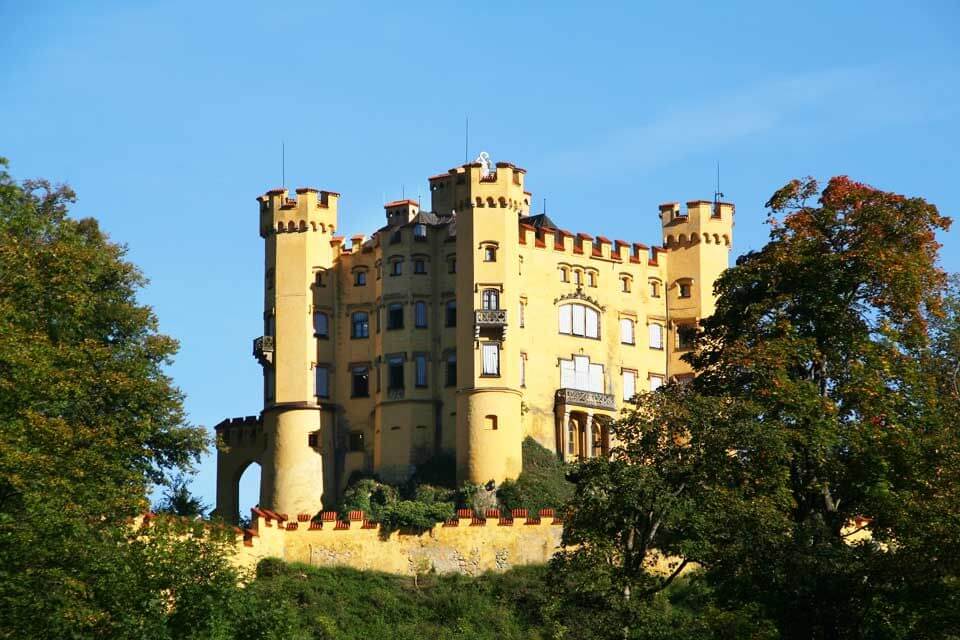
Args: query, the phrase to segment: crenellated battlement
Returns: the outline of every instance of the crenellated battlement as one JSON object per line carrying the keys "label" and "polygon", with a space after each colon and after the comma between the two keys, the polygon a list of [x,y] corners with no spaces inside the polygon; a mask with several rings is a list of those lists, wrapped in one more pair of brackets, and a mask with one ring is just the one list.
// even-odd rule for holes
{"label": "crenellated battlement", "polygon": [[705,244],[721,245],[729,248],[731,244],[731,234],[734,223],[735,206],[731,203],[694,200],[686,203],[686,208],[682,210],[678,202],[660,204],[659,211],[664,236],[663,243],[669,249],[687,247],[701,242]]}
{"label": "crenellated battlement", "polygon": [[481,154],[477,161],[451,169],[445,174],[439,174],[429,178],[433,212],[442,215],[473,208],[509,209],[521,215],[529,215],[531,193],[524,190],[526,171],[508,162],[498,162],[493,166],[485,154]]}
{"label": "crenellated battlement", "polygon": [[524,223],[519,223],[519,245],[532,245],[536,248],[552,248],[555,252],[564,253],[615,262],[641,264],[645,262],[651,266],[658,266],[657,254],[666,250],[661,247],[650,247],[641,243],[633,243],[622,240],[612,240],[604,236],[594,237],[586,233],[572,233],[565,230],[534,226]]}
{"label": "crenellated battlement", "polygon": [[272,233],[319,232],[333,234],[336,230],[339,193],[306,187],[296,189],[296,198],[289,198],[287,188],[271,189],[256,199],[260,204],[260,235],[265,238]]}

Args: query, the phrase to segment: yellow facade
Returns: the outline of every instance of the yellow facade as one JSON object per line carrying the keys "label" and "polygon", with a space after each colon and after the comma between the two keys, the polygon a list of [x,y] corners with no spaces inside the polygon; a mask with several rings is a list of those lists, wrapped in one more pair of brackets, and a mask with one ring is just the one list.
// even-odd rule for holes
{"label": "yellow facade", "polygon": [[485,157],[430,178],[430,212],[409,199],[386,204],[386,225],[370,236],[337,237],[337,193],[298,188],[294,199],[282,188],[260,196],[259,230],[265,242],[264,335],[255,340],[254,353],[264,368],[264,411],[258,416],[223,421],[216,427],[219,441],[217,510],[226,518],[236,517],[238,477],[251,462],[262,466],[260,505],[281,514],[315,513],[332,504],[354,471],[374,472],[390,483],[407,479],[417,464],[441,453],[456,455],[458,481],[498,483],[521,473],[521,441],[528,435],[566,459],[604,454],[611,447],[605,417],[616,416],[628,403],[630,393],[647,391],[667,379],[689,376],[689,367],[681,361],[688,331],[714,310],[713,282],[728,264],[734,210],[731,204],[698,201],[660,205],[663,246],[653,247],[558,229],[546,215],[530,215],[531,194],[525,190],[526,171],[508,163],[490,164]]}

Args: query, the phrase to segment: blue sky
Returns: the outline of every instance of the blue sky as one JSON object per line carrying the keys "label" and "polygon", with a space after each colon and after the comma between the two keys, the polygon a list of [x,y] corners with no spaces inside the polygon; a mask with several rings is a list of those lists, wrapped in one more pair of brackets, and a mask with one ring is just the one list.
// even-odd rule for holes
{"label": "blue sky", "polygon": [[[256,195],[281,183],[280,146],[285,141],[287,184],[341,191],[340,230],[346,235],[369,232],[381,225],[385,200],[427,193],[426,177],[464,161],[464,117],[470,115],[470,157],[483,150],[528,169],[528,186],[558,224],[570,230],[654,244],[658,238],[657,203],[713,197],[716,161],[720,161],[722,189],[737,206],[734,254],[760,247],[766,237],[763,202],[791,177],[846,175],[887,190],[926,197],[948,215],[957,215],[960,135],[960,48],[955,37],[960,8],[955,2],[771,3],[392,3],[0,2],[0,154],[11,159],[13,175],[67,181],[78,191],[77,216],[95,216],[152,281],[140,298],[155,308],[163,331],[180,339],[182,348],[170,372],[186,394],[191,421],[210,427],[224,417],[256,414],[261,407],[259,366],[250,354],[251,339],[261,332],[262,241],[257,235]],[[960,273],[960,226],[942,236],[944,267]],[[194,480],[194,490],[212,504],[216,463],[208,457]],[[244,477],[244,501],[256,501],[252,478]]]}

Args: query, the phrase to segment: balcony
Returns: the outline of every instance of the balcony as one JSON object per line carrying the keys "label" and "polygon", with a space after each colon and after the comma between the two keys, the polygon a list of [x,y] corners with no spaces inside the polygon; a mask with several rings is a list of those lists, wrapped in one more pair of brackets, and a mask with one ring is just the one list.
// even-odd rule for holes
{"label": "balcony", "polygon": [[504,327],[507,323],[507,309],[481,309],[475,311],[475,324],[480,327]]}
{"label": "balcony", "polygon": [[557,404],[574,405],[583,407],[614,411],[616,410],[616,401],[614,395],[578,389],[568,388],[561,388],[556,391],[555,400]]}
{"label": "balcony", "polygon": [[274,336],[261,336],[254,339],[253,344],[253,354],[261,364],[265,366],[273,363],[274,349]]}

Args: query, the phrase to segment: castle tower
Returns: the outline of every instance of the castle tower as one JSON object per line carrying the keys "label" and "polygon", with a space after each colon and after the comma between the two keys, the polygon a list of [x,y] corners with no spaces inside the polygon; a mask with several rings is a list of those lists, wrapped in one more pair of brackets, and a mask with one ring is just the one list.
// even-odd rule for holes
{"label": "castle tower", "polygon": [[668,252],[667,280],[664,284],[669,322],[668,359],[668,371],[674,376],[686,376],[691,368],[679,358],[691,348],[691,340],[700,319],[712,315],[715,309],[714,282],[728,266],[734,220],[734,206],[728,203],[697,200],[687,203],[686,211],[681,210],[679,203],[662,204],[659,208],[665,246]]}
{"label": "castle tower", "polygon": [[430,179],[434,211],[442,214],[456,211],[457,297],[457,365],[456,438],[457,480],[481,483],[517,477],[522,469],[521,444],[523,436],[521,421],[521,396],[518,364],[520,357],[519,339],[508,332],[520,303],[518,219],[529,212],[529,194],[524,192],[524,170],[507,163],[492,166],[484,153],[477,161]]}
{"label": "castle tower", "polygon": [[260,505],[281,514],[316,513],[322,508],[325,473],[330,476],[333,444],[332,413],[319,403],[317,385],[324,385],[326,372],[317,370],[318,354],[314,310],[321,298],[332,297],[335,281],[331,272],[338,244],[333,238],[337,223],[337,193],[299,188],[295,199],[288,198],[286,189],[273,190],[260,197],[260,234],[265,240],[264,336],[255,345],[255,354],[263,365],[264,385],[263,435],[265,444],[261,459]]}

